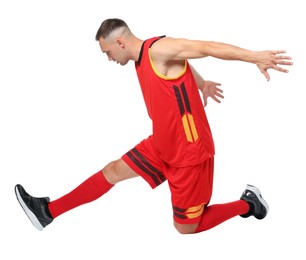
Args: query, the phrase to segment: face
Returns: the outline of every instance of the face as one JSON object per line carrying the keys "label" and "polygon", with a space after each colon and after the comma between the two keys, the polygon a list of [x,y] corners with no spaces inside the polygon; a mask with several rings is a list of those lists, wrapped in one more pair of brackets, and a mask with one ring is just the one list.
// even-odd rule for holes
{"label": "face", "polygon": [[108,58],[109,61],[113,61],[117,63],[118,65],[118,63],[123,66],[127,64],[129,60],[129,59],[126,54],[126,51],[124,42],[120,39],[110,40],[111,39],[106,40],[101,37],[99,40],[99,44],[102,52],[106,54]]}

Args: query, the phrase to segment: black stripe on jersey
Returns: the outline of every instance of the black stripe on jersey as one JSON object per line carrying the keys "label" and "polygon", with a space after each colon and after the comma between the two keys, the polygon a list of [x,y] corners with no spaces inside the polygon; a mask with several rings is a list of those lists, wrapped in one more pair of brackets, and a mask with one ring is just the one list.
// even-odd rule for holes
{"label": "black stripe on jersey", "polygon": [[189,100],[186,88],[184,84],[184,82],[183,82],[180,87],[181,87],[181,89],[184,99],[187,112],[191,113],[191,109]]}
{"label": "black stripe on jersey", "polygon": [[181,94],[179,88],[177,86],[173,85],[174,90],[178,104],[181,116],[182,115],[185,113],[185,110]]}

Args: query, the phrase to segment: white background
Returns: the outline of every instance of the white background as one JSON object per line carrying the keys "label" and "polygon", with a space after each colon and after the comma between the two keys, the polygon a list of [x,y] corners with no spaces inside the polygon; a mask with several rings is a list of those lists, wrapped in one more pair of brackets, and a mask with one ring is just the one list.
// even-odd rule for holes
{"label": "white background", "polygon": [[[304,176],[306,172],[305,161],[305,46],[305,15],[302,1],[263,0],[257,1],[234,0],[204,1],[193,0],[185,1],[57,1],[12,0],[0,2],[0,172],[1,212],[0,217],[1,259],[106,259],[272,259],[305,259],[305,209]],[[225,98],[220,105],[210,101],[206,110],[216,143],[215,180],[212,204],[228,202],[238,199],[247,183],[258,186],[270,206],[269,215],[263,220],[234,218],[211,230],[195,235],[180,236],[172,226],[172,215],[169,190],[166,183],[153,191],[141,178],[120,183],[101,199],[73,210],[61,216],[41,232],[34,228],[17,202],[14,192],[14,184],[21,183],[32,196],[48,196],[53,200],[67,193],[112,160],[116,159],[150,134],[151,128],[132,62],[125,67],[109,62],[94,39],[96,31],[105,18],[123,18],[140,39],[161,35],[228,42],[252,50],[283,49],[294,59],[289,74],[271,71],[271,81],[267,82],[255,65],[238,62],[223,61],[210,58],[191,61],[205,78],[222,83]]]}

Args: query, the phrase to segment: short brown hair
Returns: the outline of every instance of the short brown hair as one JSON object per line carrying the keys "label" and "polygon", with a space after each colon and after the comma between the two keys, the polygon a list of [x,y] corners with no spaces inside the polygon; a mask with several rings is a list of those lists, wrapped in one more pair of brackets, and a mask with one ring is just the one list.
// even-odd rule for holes
{"label": "short brown hair", "polygon": [[112,19],[107,19],[103,21],[98,30],[95,37],[96,41],[100,41],[99,40],[101,37],[105,39],[106,38],[115,30],[119,28],[124,27],[128,28],[128,26],[125,21],[122,20],[117,18],[110,18]]}

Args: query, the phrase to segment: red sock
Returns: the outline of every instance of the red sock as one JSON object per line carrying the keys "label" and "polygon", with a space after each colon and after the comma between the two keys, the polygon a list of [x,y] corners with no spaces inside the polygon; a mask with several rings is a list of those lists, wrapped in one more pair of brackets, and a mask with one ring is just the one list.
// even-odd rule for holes
{"label": "red sock", "polygon": [[54,218],[74,208],[83,204],[88,203],[100,197],[111,189],[114,185],[109,183],[106,179],[101,171],[100,171],[90,177],[77,187],[69,193],[60,198],[49,203],[48,206],[51,216]]}
{"label": "red sock", "polygon": [[195,232],[197,233],[208,230],[235,216],[244,214],[248,212],[249,210],[249,205],[246,201],[242,200],[237,201],[224,204],[218,204],[210,206],[209,206],[205,209],[200,222]]}

